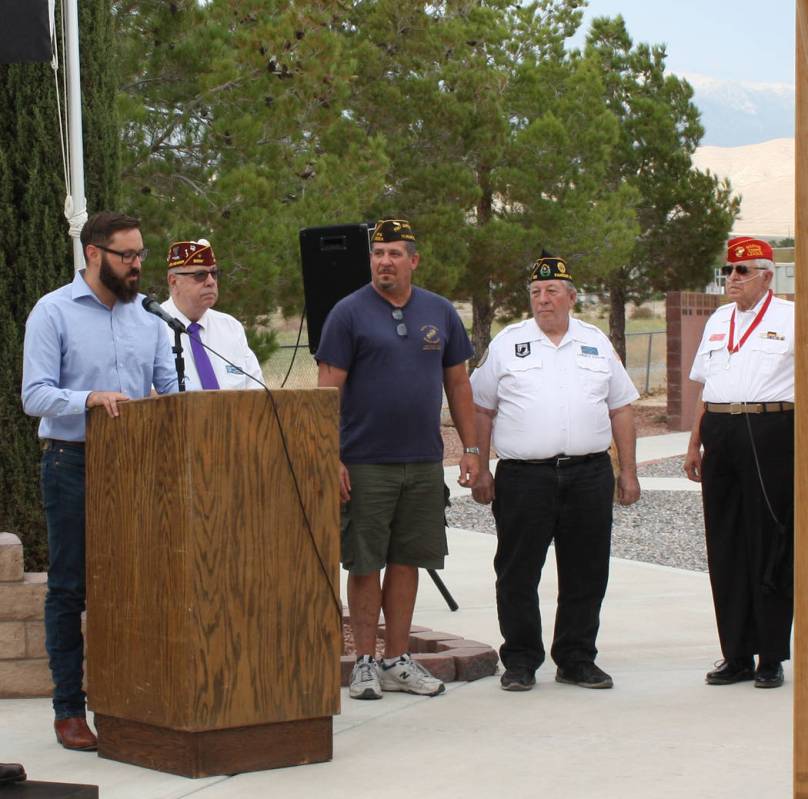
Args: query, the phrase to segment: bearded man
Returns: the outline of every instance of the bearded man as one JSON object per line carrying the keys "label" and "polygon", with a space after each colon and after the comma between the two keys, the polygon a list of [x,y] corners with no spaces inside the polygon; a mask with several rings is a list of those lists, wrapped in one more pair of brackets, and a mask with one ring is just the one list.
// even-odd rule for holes
{"label": "bearded man", "polygon": [[80,617],[85,608],[85,422],[87,409],[102,405],[111,417],[119,416],[119,403],[148,396],[153,385],[160,394],[177,391],[177,377],[161,321],[143,309],[138,292],[142,263],[146,256],[138,219],[112,212],[100,212],[90,217],[80,233],[87,268],[78,271],[71,282],[39,299],[26,321],[22,391],[23,408],[28,415],[40,417],[39,434],[42,444],[41,485],[48,532],[49,559],[48,588],[45,604],[46,644],[54,687],[55,737],[67,749],[90,751],[97,747],[96,737],[87,725],[85,695],[82,689],[84,651]]}

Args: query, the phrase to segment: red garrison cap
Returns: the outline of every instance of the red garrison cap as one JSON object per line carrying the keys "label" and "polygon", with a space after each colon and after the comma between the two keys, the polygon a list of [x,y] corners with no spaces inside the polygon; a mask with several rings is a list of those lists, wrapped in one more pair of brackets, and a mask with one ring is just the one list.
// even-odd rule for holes
{"label": "red garrison cap", "polygon": [[727,260],[728,263],[733,263],[757,259],[764,259],[773,261],[773,251],[771,245],[767,242],[763,240],[747,237],[736,237],[728,241]]}
{"label": "red garrison cap", "polygon": [[204,239],[196,242],[192,241],[175,242],[170,246],[167,258],[167,264],[168,268],[187,266],[207,266],[212,267],[216,265],[215,257],[210,244]]}

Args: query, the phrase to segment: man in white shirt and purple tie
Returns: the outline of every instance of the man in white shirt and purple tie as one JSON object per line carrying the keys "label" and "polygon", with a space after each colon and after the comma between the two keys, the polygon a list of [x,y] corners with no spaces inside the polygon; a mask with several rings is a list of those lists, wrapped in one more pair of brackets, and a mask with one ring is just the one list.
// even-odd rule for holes
{"label": "man in white shirt and purple tie", "polygon": [[[232,316],[212,309],[217,300],[220,273],[212,247],[207,240],[181,241],[170,245],[167,259],[170,299],[161,305],[168,314],[180,320],[189,331],[181,337],[185,366],[185,390],[236,389],[260,388],[263,380],[260,364],[248,345],[243,325]],[[205,349],[202,344],[221,354],[222,359]],[[173,333],[165,325],[165,334],[173,339]]]}

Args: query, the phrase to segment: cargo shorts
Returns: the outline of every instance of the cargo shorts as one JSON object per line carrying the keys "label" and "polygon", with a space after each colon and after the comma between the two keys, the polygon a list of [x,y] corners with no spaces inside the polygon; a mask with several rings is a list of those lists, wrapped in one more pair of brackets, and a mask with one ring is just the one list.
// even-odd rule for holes
{"label": "cargo shorts", "polygon": [[442,462],[422,463],[347,464],[351,485],[351,499],[342,506],[341,531],[342,566],[352,574],[363,575],[380,570],[390,563],[433,569],[443,568],[445,556],[448,552],[445,524],[444,472]]}

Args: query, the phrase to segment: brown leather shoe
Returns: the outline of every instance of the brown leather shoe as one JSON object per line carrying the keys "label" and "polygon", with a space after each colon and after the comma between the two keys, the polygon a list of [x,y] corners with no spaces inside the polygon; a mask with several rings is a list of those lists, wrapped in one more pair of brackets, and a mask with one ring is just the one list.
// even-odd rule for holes
{"label": "brown leather shoe", "polygon": [[97,749],[97,738],[87,724],[84,716],[54,720],[54,727],[57,740],[65,749],[85,751],[93,751]]}
{"label": "brown leather shoe", "polygon": [[0,763],[0,784],[25,781],[27,778],[26,772],[21,764],[12,764]]}

